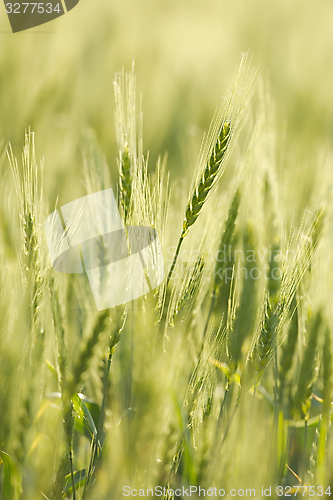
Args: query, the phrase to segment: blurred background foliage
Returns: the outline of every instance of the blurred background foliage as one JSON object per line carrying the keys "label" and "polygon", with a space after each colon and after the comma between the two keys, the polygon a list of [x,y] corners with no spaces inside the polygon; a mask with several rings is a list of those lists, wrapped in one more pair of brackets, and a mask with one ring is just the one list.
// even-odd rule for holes
{"label": "blurred background foliage", "polygon": [[115,72],[123,67],[128,71],[134,59],[138,78],[138,92],[143,95],[144,131],[144,148],[150,151],[151,165],[155,163],[158,154],[168,152],[168,166],[174,179],[193,171],[197,150],[204,130],[208,128],[214,110],[227,89],[241,52],[249,50],[265,81],[269,81],[280,124],[285,123],[286,137],[285,156],[282,167],[287,174],[286,187],[292,211],[296,209],[294,196],[287,187],[296,181],[306,197],[318,162],[318,146],[329,142],[333,132],[333,101],[331,95],[333,85],[332,2],[324,0],[319,4],[306,0],[270,2],[264,0],[206,1],[162,0],[158,2],[125,0],[118,2],[81,0],[77,7],[66,15],[41,27],[13,35],[3,8],[0,17],[1,44],[0,49],[0,107],[1,111],[0,136],[11,144],[18,155],[22,144],[22,131],[29,126],[37,135],[37,157],[45,156],[45,189],[52,202],[58,195],[61,204],[83,194],[80,176],[82,161],[80,137],[86,125],[94,129],[111,168],[116,174],[116,152],[113,114],[114,104],[112,84]]}
{"label": "blurred background foliage", "polygon": [[[182,217],[202,138],[221,99],[225,95],[242,52],[253,54],[252,64],[260,70],[266,91],[257,91],[251,102],[253,112],[234,152],[235,156],[243,153],[261,109],[260,98],[268,89],[275,106],[276,120],[270,130],[276,130],[278,148],[277,176],[287,236],[294,215],[296,228],[306,206],[319,209],[321,198],[327,200],[332,178],[329,148],[333,130],[333,85],[332,2],[241,0],[232,1],[134,0],[80,0],[78,6],[65,16],[41,27],[13,35],[3,6],[0,10],[0,127],[1,163],[0,236],[2,241],[0,302],[1,334],[0,366],[1,412],[0,441],[7,452],[18,455],[10,431],[15,428],[13,415],[20,419],[21,438],[29,452],[22,479],[26,499],[35,499],[37,490],[50,490],[63,452],[60,406],[47,401],[39,408],[38,397],[59,388],[43,361],[32,382],[37,394],[29,406],[29,376],[25,375],[23,363],[29,328],[29,297],[22,292],[25,287],[17,264],[22,246],[12,175],[4,151],[9,141],[16,156],[20,160],[25,128],[36,132],[36,159],[44,158],[44,196],[49,214],[53,209],[57,198],[59,207],[84,194],[82,147],[86,133],[94,134],[111,170],[113,188],[118,182],[113,83],[115,73],[123,68],[128,72],[134,60],[138,93],[142,94],[144,152],[149,151],[149,166],[153,169],[159,154],[167,153],[173,191],[166,240],[174,245],[181,230]],[[198,298],[198,322],[182,337],[183,321],[171,332],[168,352],[163,351],[163,331],[157,331],[155,303],[137,301],[124,328],[127,342],[121,342],[114,360],[105,429],[108,433],[106,466],[98,470],[97,498],[119,498],[123,481],[135,478],[134,484],[166,484],[168,467],[174,463],[175,444],[186,437],[186,424],[181,413],[182,400],[199,352],[208,305],[205,287]],[[274,440],[266,398],[259,394],[255,408],[249,396],[241,407],[238,422],[230,431],[228,454],[221,455],[217,473],[228,479],[225,487],[256,487],[276,481],[272,455],[266,442]],[[82,339],[85,323],[91,331],[96,312],[84,309],[86,294],[83,277],[58,277],[60,296],[59,303],[64,310],[70,364]],[[251,163],[254,184],[245,182],[245,201],[241,213],[244,228],[249,213],[260,230],[256,244],[259,249],[265,238],[264,215],[260,210],[264,188],[256,186],[256,176],[264,178],[266,152],[257,154],[255,150]],[[215,440],[209,425],[200,428],[203,438],[197,442],[199,451],[193,451],[189,439],[180,472],[187,482],[208,481],[210,468],[208,443]],[[197,249],[207,229],[206,245],[217,248],[219,233],[228,213],[231,191],[189,234],[188,244]],[[330,306],[326,291],[331,290],[331,240],[328,236],[317,264],[318,286],[309,285],[309,302],[319,309],[317,302]],[[48,284],[45,288],[40,324],[45,323],[45,358],[56,364],[57,359]],[[101,374],[108,340],[103,337],[89,379],[84,381],[83,390],[100,403],[102,396]],[[301,450],[315,443],[315,420],[309,427],[309,436],[304,432],[305,423],[292,442],[290,464],[303,473]],[[76,439],[73,462],[77,471],[85,466],[91,443]],[[224,190],[235,173],[235,164],[232,160],[220,185]],[[14,399],[20,399],[20,391],[27,396],[21,413],[17,412]],[[305,305],[297,327],[303,336],[306,311]],[[220,300],[227,310],[229,291],[224,287]],[[196,454],[203,459],[195,468],[189,459]],[[135,356],[133,361],[130,340],[135,333]],[[211,410],[210,396],[202,406],[208,414]],[[327,233],[332,234],[332,214],[330,210]],[[311,408],[315,417],[318,412],[317,399]],[[330,439],[326,463],[333,453]],[[215,403],[213,417],[221,424]],[[332,333],[332,316],[330,312],[328,324]],[[218,384],[218,404],[223,395]],[[225,375],[217,373],[219,385]],[[19,372],[23,389],[18,390]],[[216,313],[216,328],[221,317]]]}

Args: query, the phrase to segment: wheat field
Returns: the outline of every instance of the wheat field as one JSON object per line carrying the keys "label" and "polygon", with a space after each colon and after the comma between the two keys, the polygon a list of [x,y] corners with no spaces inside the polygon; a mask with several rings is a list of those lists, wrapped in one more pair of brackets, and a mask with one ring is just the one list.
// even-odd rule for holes
{"label": "wheat field", "polygon": [[[268,6],[261,0],[248,3],[198,2],[152,2],[92,3],[83,0],[70,14],[29,32],[11,35],[6,18],[1,18],[0,79],[1,83],[0,174],[0,500],[116,499],[135,496],[164,499],[215,497],[329,497],[333,492],[333,441],[331,425],[333,396],[332,247],[332,125],[330,16],[333,8],[327,0],[320,5],[280,2]],[[131,238],[138,226],[157,236],[163,258],[158,282],[154,283],[150,268],[142,268],[149,287],[137,298],[99,307],[89,267],[78,273],[62,272],[60,256],[81,229],[74,215],[63,221],[63,240],[52,250],[49,242],[57,239],[55,216],[66,203],[112,189],[124,232],[124,242],[134,249],[141,242]],[[103,294],[118,299],[119,282],[103,283]],[[103,240],[97,254],[99,270],[111,255]],[[93,225],[99,226],[98,214],[92,212]],[[97,272],[100,288],[105,275]]]}

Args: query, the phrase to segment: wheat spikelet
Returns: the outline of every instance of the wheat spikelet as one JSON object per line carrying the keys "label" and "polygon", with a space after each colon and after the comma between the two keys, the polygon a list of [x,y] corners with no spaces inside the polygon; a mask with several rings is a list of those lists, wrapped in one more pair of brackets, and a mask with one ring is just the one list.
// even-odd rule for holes
{"label": "wheat spikelet", "polygon": [[322,414],[316,427],[314,439],[312,443],[311,449],[311,453],[309,461],[309,468],[308,473],[311,480],[312,484],[321,485],[327,485],[327,461],[326,459],[327,453],[328,433],[331,422],[330,418],[327,418],[328,415]]}
{"label": "wheat spikelet", "polygon": [[242,389],[249,389],[253,384],[257,387],[259,384],[264,371],[266,367],[272,358],[274,352],[274,348],[278,348],[284,340],[282,336],[292,301],[300,282],[312,261],[318,242],[320,234],[317,229],[320,223],[324,211],[319,211],[312,216],[312,220],[308,225],[304,220],[298,234],[298,245],[291,263],[285,262],[282,269],[282,277],[276,307],[273,309],[269,299],[269,295],[267,290],[264,302],[262,320],[258,332],[250,349],[246,366],[241,378]]}
{"label": "wheat spikelet", "polygon": [[323,413],[326,417],[330,415],[332,407],[331,403],[333,395],[333,369],[332,362],[333,364],[332,347],[332,342],[330,329],[326,327],[324,341],[322,358],[323,364],[323,401],[324,399],[323,408]]}
{"label": "wheat spikelet", "polygon": [[40,231],[43,207],[42,186],[42,179],[43,165],[38,167],[35,156],[35,149],[34,134],[29,130],[25,135],[25,142],[22,157],[22,175],[20,171],[17,160],[14,155],[10,145],[7,153],[14,180],[17,197],[22,246],[22,250],[18,254],[24,288],[24,295],[27,307],[27,319],[26,324],[28,333],[27,340],[27,348],[22,350],[25,360],[24,372],[25,376],[21,376],[21,385],[19,391],[19,403],[16,442],[15,440],[16,456],[19,462],[23,462],[25,457],[28,431],[30,427],[36,410],[37,388],[37,376],[40,369],[39,361],[43,356],[45,345],[45,334],[40,312],[45,284],[42,259],[43,255],[42,248],[43,239]]}
{"label": "wheat spikelet", "polygon": [[231,136],[231,124],[229,121],[225,121],[222,125],[220,132],[210,158],[203,173],[199,183],[195,188],[192,196],[188,203],[185,213],[185,218],[183,224],[183,237],[186,235],[189,229],[197,219],[210,192],[217,180],[221,164],[230,142]]}
{"label": "wheat spikelet", "polygon": [[282,404],[284,387],[289,373],[291,369],[296,349],[298,337],[298,311],[296,301],[294,297],[291,307],[292,315],[289,326],[287,338],[281,347],[281,352],[279,370],[279,401],[280,405]]}
{"label": "wheat spikelet", "polygon": [[242,58],[233,83],[224,103],[218,111],[212,122],[207,138],[204,142],[199,160],[196,176],[191,189],[186,209],[181,236],[180,236],[174,259],[168,274],[167,285],[171,278],[178,256],[183,241],[190,228],[195,222],[199,216],[205,203],[217,182],[223,174],[227,163],[244,122],[243,115],[246,107],[254,90],[256,79],[256,72],[247,68],[247,55],[245,54]]}
{"label": "wheat spikelet", "polygon": [[305,419],[309,418],[308,410],[311,404],[310,399],[311,392],[316,375],[317,349],[322,322],[323,320],[321,311],[318,311],[315,316],[309,320],[307,340],[300,366],[297,387],[294,396],[294,412],[299,413],[301,411]]}
{"label": "wheat spikelet", "polygon": [[332,367],[332,343],[330,331],[326,326],[324,334],[324,340],[322,348],[322,366],[323,388],[323,407],[322,414],[315,432],[315,437],[312,445],[312,449],[310,459],[310,467],[308,472],[311,478],[318,485],[327,484],[327,465],[326,460],[329,428],[331,424],[332,401]]}
{"label": "wheat spikelet", "polygon": [[120,203],[125,223],[128,219],[132,210],[134,201],[133,190],[134,179],[138,170],[142,171],[142,146],[141,131],[139,134],[139,141],[137,141],[136,93],[136,80],[133,63],[131,72],[125,74],[124,71],[116,75],[114,82],[115,104],[115,120],[117,140],[119,155],[118,161],[119,177],[119,193]]}
{"label": "wheat spikelet", "polygon": [[126,144],[120,160],[119,177],[119,181],[121,197],[125,220],[127,220],[129,213],[131,203],[132,187],[132,183],[131,162],[129,150],[127,144]]}
{"label": "wheat spikelet", "polygon": [[[25,143],[22,156],[22,181],[20,174],[17,159],[16,160],[10,145],[7,153],[11,168],[13,174],[19,207],[19,213],[23,253],[19,256],[25,287],[31,290],[30,304],[32,332],[35,336],[38,327],[39,317],[39,307],[43,291],[44,280],[42,274],[42,254],[41,256],[42,237],[40,233],[40,226],[42,217],[43,201],[42,197],[43,171],[43,164],[39,170],[35,156],[35,149],[34,134],[29,130],[25,135]],[[36,335],[41,334],[40,330]]]}
{"label": "wheat spikelet", "polygon": [[261,378],[270,358],[276,339],[279,322],[283,312],[279,309],[273,312],[271,309],[268,295],[266,295],[264,307],[264,316],[261,325],[258,338],[247,364],[245,370],[242,375],[242,387],[249,387],[248,383],[250,382],[250,387],[253,383],[256,388],[259,385]]}

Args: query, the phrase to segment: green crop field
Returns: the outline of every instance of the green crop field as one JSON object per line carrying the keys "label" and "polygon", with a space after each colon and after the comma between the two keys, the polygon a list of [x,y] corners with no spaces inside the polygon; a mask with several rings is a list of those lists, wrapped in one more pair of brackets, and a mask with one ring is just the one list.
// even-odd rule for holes
{"label": "green crop field", "polygon": [[[0,500],[116,500],[128,497],[153,497],[165,500],[234,497],[330,497],[333,493],[333,439],[331,426],[333,397],[333,198],[333,67],[332,2],[241,0],[141,1],[82,0],[69,13],[41,26],[12,34],[5,6],[0,6]],[[62,240],[57,242],[56,217],[64,205],[112,188],[127,250],[140,247],[140,233],[132,227],[142,227],[160,243],[160,263],[145,267],[141,250],[142,276],[149,284],[136,300],[124,300],[128,290],[120,279],[104,279],[111,272],[109,240],[98,239],[95,277],[105,296],[97,297],[84,250],[80,245],[80,272],[61,272],[61,256],[80,232],[80,211],[62,219]],[[90,224],[100,230],[99,215],[92,208]]]}

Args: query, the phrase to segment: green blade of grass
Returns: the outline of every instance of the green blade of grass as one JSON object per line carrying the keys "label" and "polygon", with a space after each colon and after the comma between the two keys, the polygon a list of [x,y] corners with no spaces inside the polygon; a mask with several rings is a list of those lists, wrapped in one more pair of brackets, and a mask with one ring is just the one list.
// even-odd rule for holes
{"label": "green blade of grass", "polygon": [[[73,475],[75,487],[77,490],[77,487],[84,485],[86,478],[86,469],[81,469],[83,470],[75,471]],[[71,474],[69,474],[65,476],[65,480],[64,493],[63,498],[66,497],[67,493],[71,493],[73,485],[72,484],[72,478]]]}
{"label": "green blade of grass", "polygon": [[15,500],[18,498],[17,491],[17,481],[18,475],[16,467],[13,459],[5,451],[0,451],[0,464],[3,463],[4,467],[3,473],[2,490],[2,496],[3,500]]}

